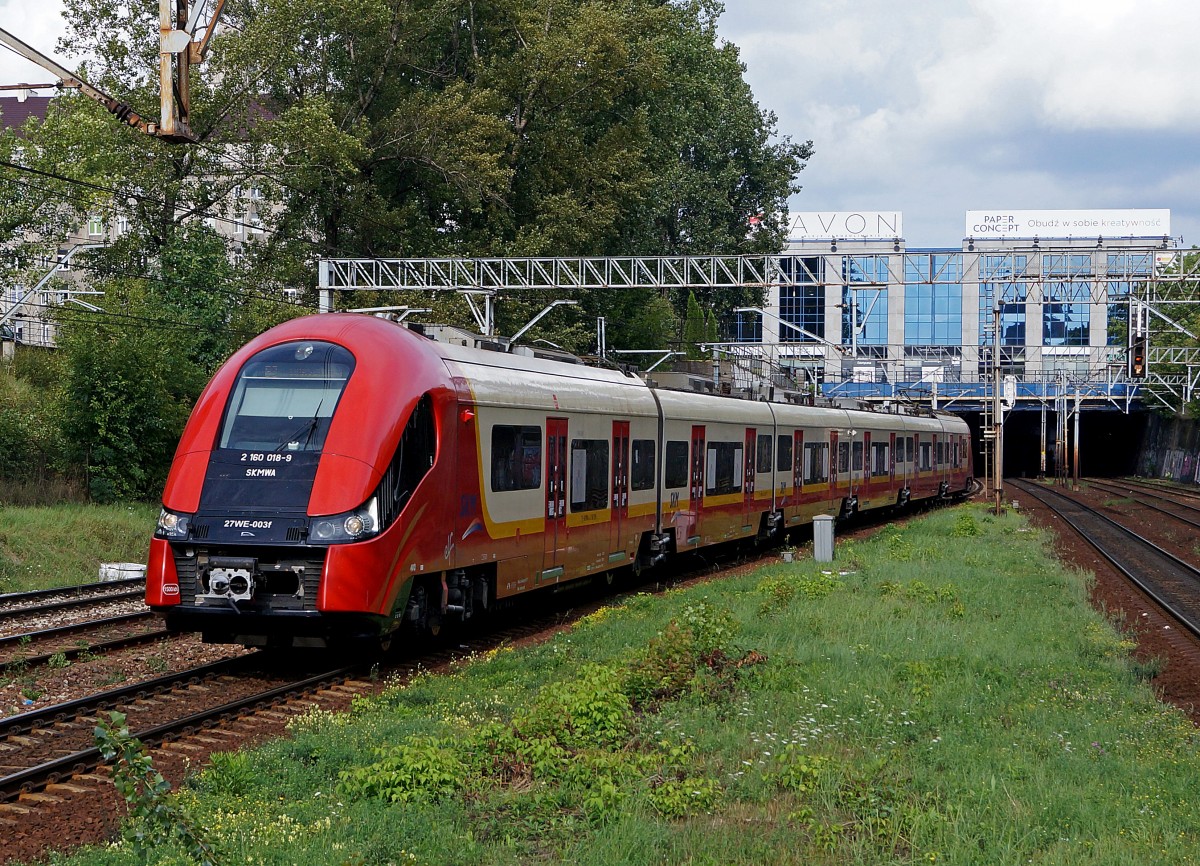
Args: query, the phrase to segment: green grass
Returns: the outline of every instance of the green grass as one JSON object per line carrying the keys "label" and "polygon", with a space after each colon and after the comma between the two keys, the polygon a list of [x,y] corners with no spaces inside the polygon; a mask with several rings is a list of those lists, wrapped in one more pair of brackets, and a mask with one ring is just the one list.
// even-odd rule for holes
{"label": "green grass", "polygon": [[0,592],[13,592],[79,584],[96,581],[101,562],[145,562],[159,508],[142,504],[102,506],[78,504],[38,507],[0,507]]}
{"label": "green grass", "polygon": [[[1186,864],[1200,862],[1197,731],[1181,713],[1157,702],[1129,655],[1132,645],[1087,605],[1086,577],[1051,560],[1048,541],[1017,516],[993,517],[983,508],[963,507],[882,531],[870,542],[840,544],[835,565],[774,564],[757,573],[609,607],[544,645],[474,657],[446,676],[424,676],[335,716],[316,712],[292,724],[293,737],[247,754],[228,755],[184,786],[179,805],[228,863],[615,864]],[[61,860],[79,866],[137,863],[136,846],[128,840]],[[187,862],[168,845],[155,848],[155,863]]]}

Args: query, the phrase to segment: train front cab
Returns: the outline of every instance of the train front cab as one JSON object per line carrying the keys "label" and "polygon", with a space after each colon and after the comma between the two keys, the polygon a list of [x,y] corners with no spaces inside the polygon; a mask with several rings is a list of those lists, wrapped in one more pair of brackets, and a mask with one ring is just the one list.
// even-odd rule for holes
{"label": "train front cab", "polygon": [[[329,316],[286,323],[251,342],[221,369],[199,401],[182,439],[163,495],[163,514],[151,543],[146,601],[174,630],[201,631],[207,640],[255,645],[325,645],[333,638],[380,635],[391,629],[406,600],[408,567],[411,562],[439,563],[445,539],[420,529],[446,520],[439,498],[429,490],[453,484],[453,459],[442,459],[438,438],[452,429],[454,397],[439,359],[425,350],[424,340],[385,322],[365,317]],[[407,369],[406,387],[397,387],[393,370]]]}

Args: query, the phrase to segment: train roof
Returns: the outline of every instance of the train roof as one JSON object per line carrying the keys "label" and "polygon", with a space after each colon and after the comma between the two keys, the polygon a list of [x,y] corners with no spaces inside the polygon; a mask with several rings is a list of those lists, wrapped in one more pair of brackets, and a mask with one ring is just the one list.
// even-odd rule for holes
{"label": "train roof", "polygon": [[422,328],[414,328],[370,316],[350,314],[320,314],[291,322],[293,331],[297,321],[305,321],[311,338],[323,334],[334,339],[354,332],[374,334],[377,340],[385,329],[405,344],[406,350],[439,357],[450,375],[467,381],[478,404],[553,411],[594,412],[603,404],[607,413],[620,406],[623,413],[635,416],[656,414],[652,389],[672,417],[721,418],[767,424],[773,415],[784,422],[835,426],[850,423],[868,424],[870,418],[889,419],[887,425],[908,430],[937,430],[952,427],[967,427],[961,417],[948,413],[927,413],[896,403],[884,410],[855,401],[850,405],[822,401],[801,403],[752,399],[752,395],[672,387],[626,370],[583,363],[567,353],[555,352],[551,358],[516,352],[504,342],[453,329],[453,341],[444,338],[449,329],[435,329],[443,339],[435,339]]}

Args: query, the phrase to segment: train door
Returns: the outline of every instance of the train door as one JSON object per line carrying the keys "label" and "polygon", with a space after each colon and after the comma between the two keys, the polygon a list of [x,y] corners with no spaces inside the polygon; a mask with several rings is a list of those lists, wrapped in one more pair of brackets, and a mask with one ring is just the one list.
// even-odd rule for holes
{"label": "train door", "polygon": [[934,481],[934,489],[937,490],[937,483],[943,479],[944,466],[939,449],[939,437],[936,433],[931,436],[932,443],[931,449],[934,472],[932,474]]}
{"label": "train door", "polygon": [[689,485],[689,512],[686,543],[699,543],[701,528],[701,519],[705,482],[705,426],[697,425],[692,427],[691,444],[691,465]]}
{"label": "train door", "polygon": [[799,506],[802,501],[804,466],[804,435],[802,430],[796,430],[793,435],[793,494],[792,503]]}
{"label": "train door", "polygon": [[[568,422],[566,418],[547,418],[546,509],[546,519],[544,535],[544,556],[543,577],[560,577],[564,568],[567,543],[566,507],[567,503],[566,483],[567,477]],[[553,575],[544,574],[553,570],[558,572]]]}
{"label": "train door", "polygon": [[862,469],[861,482],[864,493],[870,496],[870,484],[872,476],[872,433],[868,431],[864,433],[864,439],[862,455]]}
{"label": "train door", "polygon": [[888,473],[888,486],[889,492],[893,497],[897,491],[896,478],[896,454],[897,434],[893,432],[889,434]]}
{"label": "train door", "polygon": [[830,435],[829,491],[829,497],[831,504],[835,503],[841,495],[839,488],[841,484],[839,434],[837,430],[831,430]]}
{"label": "train door", "polygon": [[611,543],[610,550],[614,552],[624,550],[624,526],[628,511],[629,467],[630,421],[614,421],[612,436],[612,462]]}
{"label": "train door", "polygon": [[745,441],[743,483],[743,530],[746,525],[751,523],[751,516],[754,510],[754,494],[756,486],[757,454],[757,432],[755,428],[747,428],[745,434]]}

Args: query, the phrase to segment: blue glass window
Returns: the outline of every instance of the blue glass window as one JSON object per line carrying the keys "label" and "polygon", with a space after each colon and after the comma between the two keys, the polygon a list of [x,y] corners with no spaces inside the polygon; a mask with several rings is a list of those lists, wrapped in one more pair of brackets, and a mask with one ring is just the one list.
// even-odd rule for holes
{"label": "blue glass window", "polygon": [[738,312],[736,316],[732,338],[734,342],[762,342],[763,336],[763,317],[757,313],[748,313]]}
{"label": "blue glass window", "polygon": [[1061,303],[1043,302],[1043,346],[1089,346],[1090,326],[1090,305],[1081,303]]}
{"label": "blue glass window", "polygon": [[854,339],[852,332],[852,310],[858,326],[857,341],[858,345],[885,345],[887,341],[887,291],[879,289],[858,289],[844,288],[842,303],[842,344],[853,345]]}
{"label": "blue glass window", "polygon": [[1111,277],[1124,277],[1147,276],[1151,274],[1153,266],[1153,253],[1115,253],[1107,255],[1107,274]]}
{"label": "blue glass window", "polygon": [[[780,261],[784,281],[780,287],[779,315],[782,321],[803,329],[818,338],[825,338],[824,309],[823,259],[819,256],[787,257]],[[814,338],[802,334],[782,323],[779,329],[779,342],[814,342]]]}
{"label": "blue glass window", "polygon": [[1123,303],[1108,303],[1107,308],[1107,346],[1126,346],[1128,338],[1128,306]]}
{"label": "blue glass window", "polygon": [[905,345],[962,345],[962,288],[961,284],[963,269],[961,254],[922,253],[905,255]]}
{"label": "blue glass window", "polygon": [[990,345],[993,339],[992,322],[998,297],[1000,304],[1001,344],[1005,346],[1024,346],[1026,339],[1026,282],[1020,279],[1027,267],[1028,259],[1026,255],[985,255],[980,257],[980,299],[979,304],[980,344]]}

